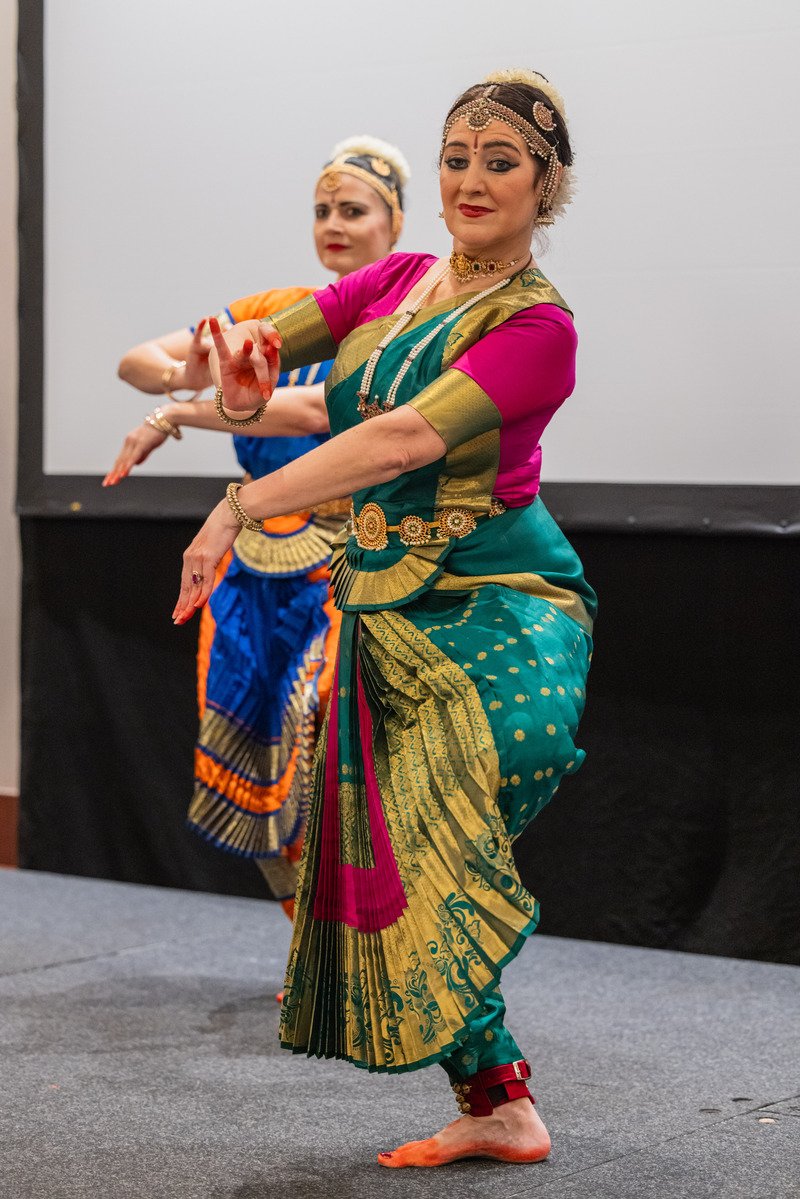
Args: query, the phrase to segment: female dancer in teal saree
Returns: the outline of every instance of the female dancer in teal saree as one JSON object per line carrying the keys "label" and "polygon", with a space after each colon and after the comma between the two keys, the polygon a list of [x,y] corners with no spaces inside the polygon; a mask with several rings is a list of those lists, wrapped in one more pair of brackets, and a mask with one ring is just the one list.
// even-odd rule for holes
{"label": "female dancer in teal saree", "polygon": [[441,192],[454,250],[449,259],[402,253],[365,268],[261,324],[215,335],[221,398],[232,413],[264,407],[281,369],[336,355],[325,389],[333,439],[281,471],[240,489],[234,484],[187,551],[175,620],[182,623],[208,598],[208,579],[242,524],[293,510],[301,496],[306,503],[353,494],[353,518],[335,546],[332,569],[335,600],[343,615],[333,696],[319,749],[281,1022],[281,1042],[295,1053],[342,1058],[371,1071],[405,1072],[439,1061],[450,1076],[462,1115],[436,1136],[378,1156],[383,1166],[437,1165],[470,1155],[531,1162],[546,1157],[551,1143],[525,1085],[531,1071],[505,1023],[499,975],[537,925],[537,903],[519,880],[510,845],[584,757],[574,740],[584,701],[595,600],[573,551],[538,499],[541,432],[574,385],[575,332],[566,303],[533,263],[529,248],[534,226],[551,221],[567,197],[571,152],[559,94],[538,74],[505,73],[464,92],[447,117],[442,145]]}

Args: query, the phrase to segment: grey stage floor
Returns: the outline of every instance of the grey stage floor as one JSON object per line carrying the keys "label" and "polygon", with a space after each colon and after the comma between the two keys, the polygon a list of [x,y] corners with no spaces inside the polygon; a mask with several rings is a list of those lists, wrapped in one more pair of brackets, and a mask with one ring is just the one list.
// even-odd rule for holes
{"label": "grey stage floor", "polygon": [[472,1161],[442,1170],[388,1171],[375,1165],[375,1151],[434,1130],[456,1114],[443,1072],[435,1068],[400,1078],[371,1077],[344,1064],[311,1062],[281,1051],[276,1044],[278,1010],[272,995],[280,985],[289,929],[280,909],[266,903],[21,872],[0,871],[0,1042],[0,1194],[3,1199],[124,1199],[254,1199],[332,1196],[457,1197],[461,1199],[615,1199],[800,1196],[800,974],[795,968],[538,937],[506,975],[512,1026],[532,1060],[540,1109],[554,1140],[550,1160],[527,1168]]}

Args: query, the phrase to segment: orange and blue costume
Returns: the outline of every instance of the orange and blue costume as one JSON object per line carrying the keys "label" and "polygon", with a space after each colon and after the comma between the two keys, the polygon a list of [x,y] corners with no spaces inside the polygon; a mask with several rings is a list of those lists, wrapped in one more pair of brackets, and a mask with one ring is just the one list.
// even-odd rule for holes
{"label": "orange and blue costume", "polygon": [[[329,591],[331,544],[348,513],[332,508],[266,520],[260,533],[242,530],[228,558],[221,564],[217,586],[202,619],[198,659],[199,734],[195,754],[195,788],[188,816],[190,826],[220,849],[256,860],[277,899],[291,912],[310,792],[312,763],[317,729],[330,692],[339,622]],[[283,466],[327,439],[324,434],[298,437],[233,437],[237,459],[247,475],[257,479]],[[271,289],[233,303],[219,315],[222,325],[268,316],[311,294],[311,288]],[[324,381],[333,363],[328,361],[281,374],[279,386],[301,386]]]}

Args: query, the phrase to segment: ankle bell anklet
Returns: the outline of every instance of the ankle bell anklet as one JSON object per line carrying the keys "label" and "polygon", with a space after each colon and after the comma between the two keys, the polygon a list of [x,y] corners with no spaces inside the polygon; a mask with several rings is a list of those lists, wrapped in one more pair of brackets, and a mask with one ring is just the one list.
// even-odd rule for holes
{"label": "ankle bell anklet", "polygon": [[477,1117],[491,1115],[496,1108],[517,1099],[526,1098],[535,1105],[535,1099],[529,1092],[526,1080],[531,1077],[531,1070],[527,1061],[522,1059],[518,1061],[480,1071],[466,1080],[452,1084],[460,1112]]}

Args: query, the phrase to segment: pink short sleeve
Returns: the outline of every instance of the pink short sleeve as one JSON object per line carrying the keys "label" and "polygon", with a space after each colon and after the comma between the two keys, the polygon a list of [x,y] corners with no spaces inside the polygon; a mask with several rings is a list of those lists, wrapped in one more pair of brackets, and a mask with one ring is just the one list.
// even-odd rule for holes
{"label": "pink short sleeve", "polygon": [[540,438],[551,418],[574,389],[577,337],[571,317],[556,305],[542,304],[516,314],[477,342],[453,363],[452,369],[469,376],[486,394],[500,415],[500,454],[495,494],[511,507],[529,503],[538,491],[541,462]]}
{"label": "pink short sleeve", "polygon": [[386,260],[379,260],[347,275],[329,286],[314,293],[314,297],[337,346],[357,326],[359,316],[376,294],[382,291],[381,282]]}
{"label": "pink short sleeve", "polygon": [[453,363],[453,368],[467,374],[485,391],[499,411],[503,424],[540,424],[540,432],[554,412],[574,390],[577,337],[572,320],[562,309],[550,304],[542,304],[518,313],[479,340]]}

